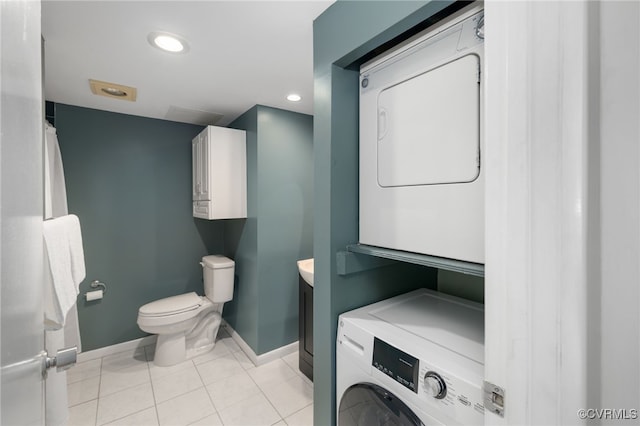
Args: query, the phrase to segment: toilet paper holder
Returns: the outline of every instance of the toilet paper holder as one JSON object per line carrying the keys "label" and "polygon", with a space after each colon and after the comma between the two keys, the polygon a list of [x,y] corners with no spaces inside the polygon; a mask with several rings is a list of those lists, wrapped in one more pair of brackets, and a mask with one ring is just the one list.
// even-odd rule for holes
{"label": "toilet paper holder", "polygon": [[106,293],[106,285],[98,280],[95,280],[90,283],[90,287],[94,289],[98,288],[99,287],[102,289],[103,293]]}

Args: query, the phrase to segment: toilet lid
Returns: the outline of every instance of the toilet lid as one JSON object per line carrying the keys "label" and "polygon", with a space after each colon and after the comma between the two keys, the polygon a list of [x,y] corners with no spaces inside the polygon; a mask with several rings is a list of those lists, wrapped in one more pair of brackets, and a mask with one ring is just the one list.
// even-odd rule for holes
{"label": "toilet lid", "polygon": [[202,298],[194,292],[190,292],[185,294],[169,297],[151,302],[139,308],[139,314],[143,316],[164,316],[177,314],[197,309],[202,305]]}

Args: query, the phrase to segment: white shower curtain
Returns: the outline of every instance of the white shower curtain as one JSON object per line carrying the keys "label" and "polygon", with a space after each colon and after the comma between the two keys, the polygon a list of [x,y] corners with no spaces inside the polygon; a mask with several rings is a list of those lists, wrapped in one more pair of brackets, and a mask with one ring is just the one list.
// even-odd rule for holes
{"label": "white shower curtain", "polygon": [[[61,155],[55,128],[47,122],[45,126],[45,144],[44,149],[45,153],[44,170],[45,219],[67,215],[68,211],[64,173]],[[46,403],[45,422],[47,426],[67,425],[68,415],[67,382],[66,371],[60,372],[50,369],[48,373],[48,378],[45,383],[45,397]],[[67,315],[65,324],[62,329],[45,331],[45,348],[51,357],[57,350],[66,347],[77,346],[80,353],[81,346],[77,313],[77,305],[73,306]],[[51,286],[50,282],[45,282],[46,286]],[[47,273],[44,279],[50,279]]]}

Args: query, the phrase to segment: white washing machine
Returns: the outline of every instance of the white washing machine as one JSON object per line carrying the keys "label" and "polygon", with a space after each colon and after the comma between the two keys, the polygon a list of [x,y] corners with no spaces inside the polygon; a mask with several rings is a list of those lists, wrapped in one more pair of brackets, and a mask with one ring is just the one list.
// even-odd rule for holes
{"label": "white washing machine", "polygon": [[337,426],[416,425],[484,425],[483,384],[484,362],[484,312],[483,305],[424,289],[421,289],[342,314],[339,318],[336,352],[336,374]]}
{"label": "white washing machine", "polygon": [[481,6],[475,6],[451,17],[416,38],[364,64],[360,71],[359,242],[365,244],[484,264],[484,176],[482,160],[483,147],[482,74],[484,47],[484,13]]}

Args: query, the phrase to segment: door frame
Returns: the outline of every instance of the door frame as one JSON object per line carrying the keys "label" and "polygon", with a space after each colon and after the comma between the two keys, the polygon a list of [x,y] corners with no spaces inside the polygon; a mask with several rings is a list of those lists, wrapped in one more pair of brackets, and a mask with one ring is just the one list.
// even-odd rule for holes
{"label": "door frame", "polygon": [[504,418],[487,410],[485,424],[584,424],[598,416],[594,409],[634,409],[640,399],[640,319],[637,307],[640,301],[640,166],[639,88],[637,76],[640,72],[640,6],[635,2],[509,2],[489,1],[485,3],[486,153],[485,379],[505,390]]}

